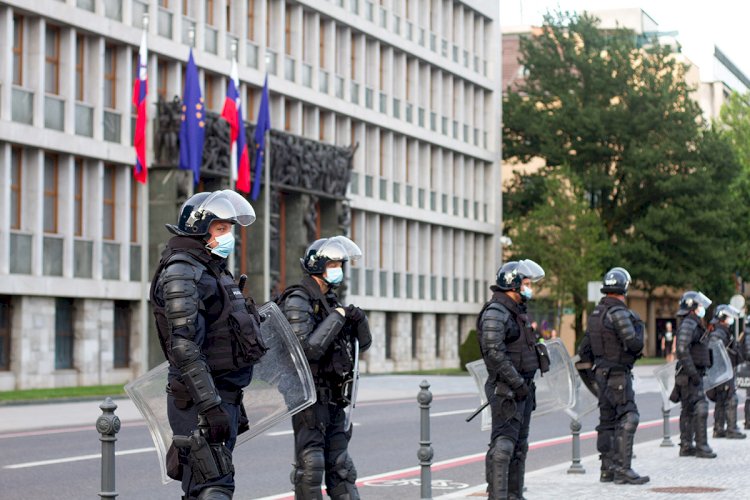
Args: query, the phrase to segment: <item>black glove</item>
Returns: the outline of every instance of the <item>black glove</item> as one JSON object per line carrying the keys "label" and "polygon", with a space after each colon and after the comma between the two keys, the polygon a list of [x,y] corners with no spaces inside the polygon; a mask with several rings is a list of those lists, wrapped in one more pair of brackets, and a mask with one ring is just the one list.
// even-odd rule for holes
{"label": "black glove", "polygon": [[359,323],[361,321],[366,318],[366,313],[361,309],[353,305],[349,305],[345,310],[345,318],[355,323]]}
{"label": "black glove", "polygon": [[515,401],[520,402],[527,398],[529,394],[529,388],[526,383],[522,383],[521,385],[513,389],[514,397]]}
{"label": "black glove", "polygon": [[692,385],[699,385],[702,378],[701,376],[696,373],[691,373],[689,376],[689,380]]}
{"label": "black glove", "polygon": [[205,413],[199,415],[204,418],[199,419],[199,426],[202,430],[206,439],[210,443],[223,443],[229,440],[231,436],[231,427],[229,414],[219,405],[209,408]]}

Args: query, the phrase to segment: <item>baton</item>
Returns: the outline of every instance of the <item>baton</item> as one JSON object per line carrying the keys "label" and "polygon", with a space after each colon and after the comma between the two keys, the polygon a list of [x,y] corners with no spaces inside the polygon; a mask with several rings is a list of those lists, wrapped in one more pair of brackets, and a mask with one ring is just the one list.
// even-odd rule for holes
{"label": "baton", "polygon": [[464,420],[468,423],[472,420],[484,410],[491,402],[491,400],[488,400],[478,408],[468,417]]}
{"label": "baton", "polygon": [[246,274],[242,274],[239,279],[238,285],[239,289],[241,292],[244,291],[244,288],[248,278]]}

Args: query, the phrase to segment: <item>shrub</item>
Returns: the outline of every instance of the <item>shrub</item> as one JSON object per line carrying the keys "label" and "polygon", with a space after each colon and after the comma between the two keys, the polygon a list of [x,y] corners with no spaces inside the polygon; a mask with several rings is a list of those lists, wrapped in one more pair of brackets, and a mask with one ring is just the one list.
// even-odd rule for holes
{"label": "shrub", "polygon": [[481,352],[477,338],[477,334],[476,330],[471,330],[465,340],[461,345],[459,349],[460,366],[462,370],[466,371],[465,365],[468,363],[482,358]]}

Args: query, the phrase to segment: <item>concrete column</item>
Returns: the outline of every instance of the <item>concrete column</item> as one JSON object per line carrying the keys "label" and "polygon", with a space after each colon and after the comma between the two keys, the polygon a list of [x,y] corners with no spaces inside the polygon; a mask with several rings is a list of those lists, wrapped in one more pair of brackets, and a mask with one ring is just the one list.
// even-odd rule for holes
{"label": "concrete column", "polygon": [[16,296],[14,300],[14,314],[11,333],[13,357],[13,371],[17,374],[16,385],[18,389],[54,387],[56,383],[55,368],[55,298],[24,296]]}
{"label": "concrete column", "polygon": [[9,272],[10,230],[11,194],[10,188],[11,182],[11,147],[7,142],[0,145],[0,275],[7,275]]}
{"label": "concrete column", "polygon": [[393,371],[399,371],[409,370],[413,368],[412,347],[412,322],[411,313],[400,313],[394,313],[395,324],[391,328],[393,336],[391,342],[391,358],[393,362]]}
{"label": "concrete column", "polygon": [[389,364],[385,357],[386,327],[386,320],[387,316],[385,312],[369,311],[367,313],[372,339],[372,345],[364,355],[365,364],[362,366],[362,372],[373,373],[388,371],[387,365]]}
{"label": "concrete column", "polygon": [[105,333],[100,331],[99,307],[103,301],[91,299],[76,300],[74,320],[74,366],[78,373],[76,384],[81,385],[100,385],[100,371],[99,354],[101,335]]}
{"label": "concrete column", "polygon": [[420,369],[433,369],[437,367],[437,362],[435,354],[436,336],[436,314],[422,314],[419,324],[418,335],[418,345],[417,358]]}
{"label": "concrete column", "polygon": [[102,280],[102,267],[103,255],[102,251],[103,217],[103,171],[104,167],[102,161],[94,161],[88,172],[89,174],[86,179],[88,185],[87,194],[89,195],[86,201],[89,210],[83,212],[88,212],[88,229],[87,233],[90,239],[93,240],[92,278],[95,280]]}
{"label": "concrete column", "polygon": [[0,87],[0,121],[11,121],[11,100],[13,76],[13,64],[12,49],[14,41],[14,30],[12,10],[8,7],[0,7],[0,53],[5,55],[0,62],[0,79],[3,83]]}
{"label": "concrete column", "polygon": [[[76,55],[78,50],[77,43],[77,34],[73,28],[64,28],[60,30],[60,64],[59,76],[60,82],[60,96],[64,101],[64,115],[63,128],[64,132],[71,135],[75,134],[75,106],[77,98],[76,75],[75,67],[76,65]],[[88,78],[90,67],[86,58],[83,63],[84,71],[82,76],[84,89],[84,101],[93,89],[89,82],[92,80]],[[85,43],[86,38],[84,37],[84,44],[89,46],[84,49],[84,58],[88,52],[90,45]]]}
{"label": "concrete column", "polygon": [[441,334],[440,341],[440,363],[441,367],[454,367],[458,366],[460,362],[458,349],[459,345],[459,326],[458,315],[452,314],[447,314],[439,316]]}
{"label": "concrete column", "polygon": [[28,29],[28,34],[26,37],[25,42],[28,46],[24,68],[24,72],[28,71],[28,78],[24,77],[25,83],[29,89],[33,90],[34,94],[33,103],[34,104],[32,125],[39,128],[44,128],[44,109],[45,81],[44,77],[45,67],[45,18],[33,18],[28,16],[24,18],[24,29]]}
{"label": "concrete column", "polygon": [[32,234],[31,274],[35,276],[41,276],[43,268],[44,204],[44,155],[42,149],[24,149],[22,166],[23,170],[22,193],[22,229]]}
{"label": "concrete column", "polygon": [[59,178],[58,191],[59,195],[58,204],[58,232],[63,235],[63,276],[67,278],[72,278],[74,273],[74,254],[75,210],[75,170],[74,157],[70,155],[60,156],[58,165],[59,173]]}
{"label": "concrete column", "polygon": [[476,329],[476,315],[458,315],[459,335],[460,344],[464,342],[468,336],[470,331]]}

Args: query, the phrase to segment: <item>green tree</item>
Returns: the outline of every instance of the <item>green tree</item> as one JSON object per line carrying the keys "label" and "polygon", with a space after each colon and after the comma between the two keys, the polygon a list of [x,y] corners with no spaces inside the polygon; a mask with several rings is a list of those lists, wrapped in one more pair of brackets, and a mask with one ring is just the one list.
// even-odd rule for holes
{"label": "green tree", "polygon": [[587,282],[602,278],[605,262],[611,256],[611,248],[599,216],[581,198],[582,189],[569,177],[559,171],[545,176],[545,189],[538,204],[516,223],[510,233],[512,237],[514,254],[535,260],[545,269],[546,276],[544,286],[549,289],[556,303],[566,306],[572,305],[575,312],[575,327],[578,337],[583,331],[583,320],[587,299]]}
{"label": "green tree", "polygon": [[[584,189],[581,196],[599,216],[614,250],[612,264],[627,266],[639,286],[650,294],[657,285],[692,286],[703,289],[725,290],[731,278],[729,214],[727,190],[736,175],[731,158],[726,158],[727,140],[720,134],[704,130],[698,105],[691,99],[684,78],[685,68],[668,48],[651,41],[643,45],[632,31],[623,29],[601,30],[594,16],[557,13],[547,15],[540,35],[527,38],[521,42],[520,60],[525,70],[525,81],[505,93],[503,115],[503,157],[509,162],[527,162],[537,157],[546,161],[540,177],[563,168],[579,179]],[[519,217],[537,202],[523,189],[541,180],[519,175],[512,183],[505,204]],[[512,227],[521,221],[511,220]]]}

